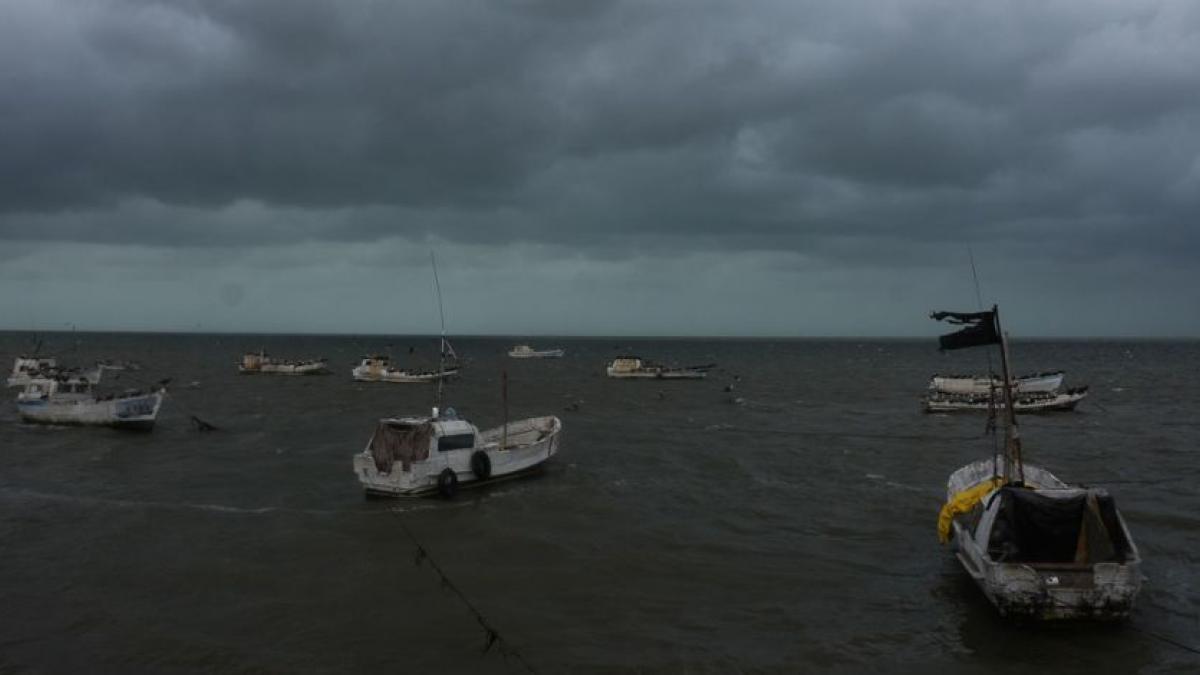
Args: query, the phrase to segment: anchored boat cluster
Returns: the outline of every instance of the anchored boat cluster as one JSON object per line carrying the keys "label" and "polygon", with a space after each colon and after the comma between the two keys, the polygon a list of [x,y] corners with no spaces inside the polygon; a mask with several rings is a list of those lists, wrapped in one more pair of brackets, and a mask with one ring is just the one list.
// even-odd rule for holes
{"label": "anchored boat cluster", "polygon": [[[1101,488],[1071,486],[1046,469],[1025,462],[1016,413],[1071,409],[1086,395],[1086,387],[1060,391],[1065,373],[1056,370],[1013,378],[998,309],[973,313],[937,312],[932,316],[963,327],[940,338],[943,350],[994,345],[999,348],[1002,373],[979,376],[933,375],[924,402],[926,412],[989,411],[1004,433],[1003,450],[952,471],[937,526],[939,539],[951,545],[962,566],[1002,615],[1040,619],[1119,619],[1128,615],[1141,588],[1140,556],[1128,528],[1111,495]],[[462,370],[458,356],[443,335],[438,369],[425,371],[394,367],[387,356],[369,355],[350,371],[355,381],[394,383],[435,383],[439,389],[430,414],[379,418],[364,449],[352,457],[353,471],[368,495],[396,497],[435,494],[451,498],[461,489],[521,476],[539,469],[559,451],[563,423],[553,415],[510,421],[507,412],[507,375],[503,377],[505,424],[483,431],[442,404],[442,384]],[[24,387],[16,401],[21,417],[29,422],[151,429],[166,395],[165,381],[152,390],[100,395],[94,390],[104,370],[133,367],[129,364],[98,364],[94,370],[62,369],[53,358],[33,356],[17,358],[7,385]],[[606,375],[618,379],[704,379],[715,364],[678,367],[661,365],[635,356],[621,356],[606,364]],[[237,369],[244,374],[314,375],[329,372],[327,360],[277,360],[261,350],[244,355]],[[518,345],[507,353],[515,359],[562,358],[565,350]]]}

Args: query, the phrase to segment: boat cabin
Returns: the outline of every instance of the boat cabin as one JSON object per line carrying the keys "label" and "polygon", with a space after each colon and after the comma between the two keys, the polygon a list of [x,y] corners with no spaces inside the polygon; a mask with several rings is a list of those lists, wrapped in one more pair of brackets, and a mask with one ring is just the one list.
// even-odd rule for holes
{"label": "boat cabin", "polygon": [[629,373],[641,371],[646,366],[639,357],[626,356],[617,358],[612,361],[610,368],[614,373]]}
{"label": "boat cabin", "polygon": [[93,392],[93,383],[85,377],[72,377],[68,378],[33,378],[18,396],[18,401],[27,401],[47,398],[51,396],[62,397],[66,395],[72,395],[80,397],[91,397]]}

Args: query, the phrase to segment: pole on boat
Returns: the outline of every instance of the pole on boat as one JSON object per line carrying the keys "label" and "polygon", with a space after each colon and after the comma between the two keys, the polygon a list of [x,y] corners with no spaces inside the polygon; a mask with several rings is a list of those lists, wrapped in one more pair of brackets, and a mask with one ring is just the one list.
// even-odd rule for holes
{"label": "pole on boat", "polygon": [[508,376],[505,369],[502,373],[502,392],[504,419],[502,438],[501,450],[506,450],[508,446],[507,442],[508,434],[509,411],[508,400]]}
{"label": "pole on boat", "polygon": [[1006,461],[1004,471],[1004,479],[1006,483],[1010,482],[1014,479],[1013,468],[1016,469],[1015,479],[1020,482],[1024,481],[1023,465],[1021,455],[1021,444],[1015,411],[1014,398],[1012,388],[1012,375],[1010,371],[1007,337],[1001,326],[997,305],[993,305],[992,312],[995,323],[995,329],[1000,339],[1000,347],[1003,375],[1003,389],[1006,412],[1005,418],[1005,441]]}
{"label": "pole on boat", "polygon": [[431,249],[431,261],[435,282],[435,287],[438,303],[441,331],[441,341],[439,351],[439,362],[435,406],[440,411],[442,407],[444,372],[444,362],[446,343],[446,335],[443,304],[440,289],[440,282],[437,271],[435,254]]}

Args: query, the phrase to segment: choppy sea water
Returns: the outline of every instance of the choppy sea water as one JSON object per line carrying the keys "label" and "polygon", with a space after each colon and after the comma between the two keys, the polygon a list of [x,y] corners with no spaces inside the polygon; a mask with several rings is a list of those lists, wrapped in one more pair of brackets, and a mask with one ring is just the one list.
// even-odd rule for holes
{"label": "choppy sea water", "polygon": [[[62,334],[46,336],[43,348],[68,362],[136,358],[145,368],[108,381],[118,389],[172,376],[172,393],[151,434],[21,425],[10,403],[0,409],[0,672],[348,672],[523,672],[520,661],[490,650],[475,618],[416,555],[405,526],[493,626],[539,672],[924,672],[989,673],[1198,672],[1200,658],[1164,639],[1200,647],[1200,341],[1027,341],[1012,345],[1018,372],[1064,368],[1070,385],[1091,384],[1091,395],[1076,413],[1023,418],[1026,456],[1069,481],[1105,485],[1116,497],[1144,557],[1147,581],[1132,618],[1123,625],[1042,628],[1001,621],[935,537],[935,521],[949,471],[992,451],[979,416],[924,416],[917,403],[930,373],[973,371],[984,366],[982,352],[941,355],[930,340],[536,340],[534,344],[567,348],[565,359],[517,361],[503,355],[519,339],[461,339],[454,345],[471,363],[447,392],[447,402],[482,428],[502,422],[500,372],[509,372],[511,417],[558,414],[566,424],[561,453],[541,476],[460,494],[456,500],[365,500],[349,465],[381,415],[427,411],[434,397],[431,386],[353,383],[348,372],[363,353],[389,351],[400,360],[431,364],[436,342],[428,338]],[[681,364],[717,362],[710,379],[698,382],[615,381],[603,377],[603,363],[623,351]],[[335,373],[325,377],[238,376],[235,363],[242,352],[261,347],[281,357],[327,356]],[[31,348],[31,334],[0,334],[0,364]],[[188,421],[194,413],[222,430],[197,434]]]}

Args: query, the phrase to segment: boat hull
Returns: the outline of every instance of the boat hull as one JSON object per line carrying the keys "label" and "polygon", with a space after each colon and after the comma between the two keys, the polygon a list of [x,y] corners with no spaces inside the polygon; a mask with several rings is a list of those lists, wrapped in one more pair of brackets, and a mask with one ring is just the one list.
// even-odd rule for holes
{"label": "boat hull", "polygon": [[108,400],[88,398],[57,401],[52,398],[21,401],[17,403],[19,415],[24,422],[36,424],[83,426],[100,426],[127,430],[152,431],[165,394],[160,391],[148,395],[117,398]]}
{"label": "boat hull", "polygon": [[239,373],[244,374],[269,374],[292,375],[323,375],[329,373],[327,365],[323,362],[320,363],[290,364],[270,364],[249,368],[239,365]]}
{"label": "boat hull", "polygon": [[427,373],[409,373],[405,371],[395,371],[373,372],[365,369],[355,368],[352,372],[353,380],[361,382],[380,382],[405,384],[406,383],[430,383],[451,378],[459,374],[457,369],[449,370],[439,373],[435,372]]}
{"label": "boat hull", "polygon": [[565,351],[560,348],[555,350],[548,350],[529,352],[520,352],[510,351],[508,355],[512,358],[521,359],[556,358],[560,358],[564,356]]}
{"label": "boat hull", "polygon": [[[971,376],[946,376],[934,375],[930,381],[929,389],[949,394],[985,396],[994,388],[998,389],[1002,383],[999,378]],[[1020,394],[1049,393],[1057,392],[1062,384],[1065,374],[1061,371],[1022,376],[1014,379],[1013,383],[1015,393]]]}
{"label": "boat hull", "polygon": [[607,372],[608,377],[616,379],[643,379],[666,380],[689,380],[702,379],[706,378],[707,373],[702,371],[674,371],[652,372],[621,372],[610,369]]}
{"label": "boat hull", "polygon": [[[1088,394],[1086,387],[1052,395],[1028,395],[1017,399],[1013,409],[1020,414],[1062,412],[1073,411]],[[924,411],[930,413],[987,412],[992,409],[1003,410],[1005,406],[1002,400],[996,400],[994,404],[986,396],[928,395],[923,400]]]}

